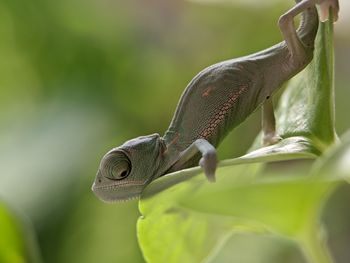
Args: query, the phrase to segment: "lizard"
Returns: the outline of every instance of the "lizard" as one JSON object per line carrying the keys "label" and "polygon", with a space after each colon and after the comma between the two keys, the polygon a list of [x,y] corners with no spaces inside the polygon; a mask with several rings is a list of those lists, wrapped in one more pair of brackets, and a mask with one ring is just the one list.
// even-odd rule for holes
{"label": "lizard", "polygon": [[[92,189],[95,194],[102,200],[106,202],[123,201],[140,197],[143,190],[150,182],[168,173],[195,166],[199,163],[209,181],[214,182],[217,163],[216,147],[231,130],[242,122],[261,105],[262,107],[262,117],[263,145],[269,145],[277,142],[281,139],[276,133],[274,112],[271,96],[287,81],[307,66],[313,58],[314,42],[318,28],[319,18],[315,4],[320,4],[320,14],[321,20],[327,18],[330,9],[334,13],[333,17],[337,20],[339,8],[338,0],[295,0],[296,4],[279,18],[278,23],[284,41],[262,51],[249,55],[217,63],[206,68],[196,75],[188,84],[181,97],[172,120],[168,129],[162,137],[157,133],[129,140],[120,146],[112,149],[105,154],[100,163]],[[298,14],[302,15],[299,29],[294,28],[294,19]]]}

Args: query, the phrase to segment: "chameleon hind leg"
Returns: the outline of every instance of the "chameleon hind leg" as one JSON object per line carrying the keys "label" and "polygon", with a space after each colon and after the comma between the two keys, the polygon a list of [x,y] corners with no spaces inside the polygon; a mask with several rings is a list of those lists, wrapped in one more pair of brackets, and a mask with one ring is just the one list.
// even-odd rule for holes
{"label": "chameleon hind leg", "polygon": [[307,55],[305,47],[300,39],[294,26],[294,22],[293,21],[295,17],[307,9],[318,4],[320,5],[320,12],[321,20],[324,20],[328,18],[330,8],[332,8],[333,15],[335,22],[338,18],[339,6],[338,0],[296,0],[297,4],[280,17],[278,23],[284,39],[289,50],[291,57],[291,62],[297,64],[302,63]]}
{"label": "chameleon hind leg", "polygon": [[[320,4],[320,12],[321,20],[328,19],[330,7],[331,8],[335,22],[338,18],[339,6],[338,0],[296,0],[297,4],[280,17],[279,22],[279,26],[289,51],[290,55],[290,63],[298,65],[299,64],[303,64],[308,55],[306,49],[306,48],[300,39],[294,25],[293,18],[307,9],[317,4]],[[262,141],[263,145],[270,145],[278,142],[281,138],[276,133],[274,112],[273,107],[273,103],[271,99],[267,99],[263,105],[262,116],[262,124],[263,136]]]}
{"label": "chameleon hind leg", "polygon": [[263,131],[262,138],[262,142],[263,146],[266,146],[274,144],[281,140],[281,137],[277,135],[276,130],[276,123],[275,119],[273,103],[272,98],[268,98],[264,103],[262,107],[262,133]]}
{"label": "chameleon hind leg", "polygon": [[[291,60],[290,63],[295,64],[303,64],[307,54],[304,46],[300,39],[294,26],[294,17],[301,13],[308,8],[314,5],[316,0],[296,0],[297,4],[289,10],[279,18],[279,26],[289,51]],[[271,145],[277,143],[281,138],[277,135],[276,130],[276,123],[275,119],[274,112],[273,102],[271,98],[267,98],[262,107],[262,144],[265,146]]]}
{"label": "chameleon hind leg", "polygon": [[294,26],[294,18],[308,8],[314,6],[316,0],[296,0],[296,5],[290,9],[280,17],[278,22],[280,29],[289,51],[292,64],[302,64],[305,59],[307,55],[305,47],[300,39]]}

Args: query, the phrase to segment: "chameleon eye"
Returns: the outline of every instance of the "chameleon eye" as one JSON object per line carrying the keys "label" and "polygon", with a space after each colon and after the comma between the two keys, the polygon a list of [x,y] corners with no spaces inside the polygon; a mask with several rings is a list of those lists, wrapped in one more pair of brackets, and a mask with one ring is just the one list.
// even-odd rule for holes
{"label": "chameleon eye", "polygon": [[104,171],[103,174],[106,177],[113,180],[120,180],[125,178],[130,174],[131,168],[131,163],[129,159],[123,152],[119,151],[115,151],[108,154],[104,157],[101,163],[101,170]]}

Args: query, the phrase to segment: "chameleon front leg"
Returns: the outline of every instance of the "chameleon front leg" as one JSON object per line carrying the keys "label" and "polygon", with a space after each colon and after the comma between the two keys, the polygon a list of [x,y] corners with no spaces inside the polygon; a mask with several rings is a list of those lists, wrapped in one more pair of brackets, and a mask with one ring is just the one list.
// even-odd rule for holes
{"label": "chameleon front leg", "polygon": [[198,139],[192,143],[188,148],[181,152],[179,158],[175,164],[173,165],[171,170],[176,170],[181,169],[184,164],[192,158],[199,152],[202,154],[199,164],[203,169],[208,181],[215,182],[215,172],[217,164],[217,158],[216,151],[215,147],[210,144],[207,140],[203,139]]}
{"label": "chameleon front leg", "polygon": [[265,146],[271,145],[276,143],[282,139],[278,136],[276,132],[276,123],[275,119],[273,103],[272,98],[268,98],[264,103],[262,107],[262,133],[263,131],[262,138],[262,144]]}

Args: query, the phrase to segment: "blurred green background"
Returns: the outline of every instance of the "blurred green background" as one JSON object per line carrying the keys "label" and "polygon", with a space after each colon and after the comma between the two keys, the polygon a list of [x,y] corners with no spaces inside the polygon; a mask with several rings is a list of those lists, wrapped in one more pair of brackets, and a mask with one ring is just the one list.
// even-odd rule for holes
{"label": "blurred green background", "polygon": [[[281,40],[276,21],[283,11],[292,5],[292,1],[273,1],[263,4],[259,1],[205,2],[146,0],[114,1],[110,0],[66,0],[56,1],[34,0],[30,1],[10,0],[0,0],[0,199],[13,209],[19,211],[33,224],[44,262],[144,262],[137,244],[135,223],[139,215],[136,201],[111,205],[100,202],[90,190],[101,156],[108,150],[131,138],[156,132],[162,134],[169,124],[181,93],[192,77],[205,67],[221,60],[244,55],[263,49]],[[350,127],[348,112],[350,58],[349,1],[343,1],[341,18],[336,27],[336,128],[340,135]],[[221,159],[235,157],[245,152],[259,131],[260,120],[258,111],[232,133],[221,145],[219,151]],[[333,239],[338,240],[350,232],[345,223],[340,224],[341,219],[327,215],[331,222],[338,222],[334,231],[339,234]],[[340,261],[345,250],[338,244],[334,246]],[[350,208],[333,206],[331,215]],[[350,200],[346,186],[341,197]],[[255,249],[248,237],[244,237],[250,249]]]}

